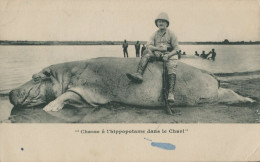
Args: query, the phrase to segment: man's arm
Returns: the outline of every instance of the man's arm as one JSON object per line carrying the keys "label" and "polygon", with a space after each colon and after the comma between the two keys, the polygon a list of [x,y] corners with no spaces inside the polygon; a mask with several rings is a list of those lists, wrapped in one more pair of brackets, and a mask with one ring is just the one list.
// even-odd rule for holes
{"label": "man's arm", "polygon": [[173,48],[173,50],[172,51],[168,53],[168,58],[169,58],[175,55],[178,55],[178,53],[177,53],[180,49],[178,43],[178,41],[177,36],[176,36],[173,34],[171,34],[171,44]]}
{"label": "man's arm", "polygon": [[147,46],[147,49],[151,51],[155,51],[156,49],[154,45],[155,44],[154,37],[155,39],[155,34],[153,34],[150,39],[147,43],[146,48]]}
{"label": "man's arm", "polygon": [[155,34],[157,33],[154,33],[147,44],[147,46],[146,46],[148,50],[152,51],[150,52],[156,51],[160,51],[164,52],[165,50],[159,47],[156,47],[155,44]]}

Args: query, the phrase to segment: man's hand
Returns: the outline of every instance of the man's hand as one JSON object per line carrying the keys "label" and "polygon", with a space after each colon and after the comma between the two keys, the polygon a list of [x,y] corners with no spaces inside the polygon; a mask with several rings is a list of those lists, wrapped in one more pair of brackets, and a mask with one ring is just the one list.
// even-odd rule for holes
{"label": "man's hand", "polygon": [[167,49],[164,48],[160,46],[161,47],[156,47],[151,45],[147,47],[149,48],[148,49],[152,51],[153,52],[154,51],[165,52]]}
{"label": "man's hand", "polygon": [[170,55],[166,54],[163,56],[163,61],[167,61],[169,56]]}
{"label": "man's hand", "polygon": [[168,59],[175,55],[179,55],[175,52],[174,51],[170,52],[166,52],[164,53],[168,55]]}

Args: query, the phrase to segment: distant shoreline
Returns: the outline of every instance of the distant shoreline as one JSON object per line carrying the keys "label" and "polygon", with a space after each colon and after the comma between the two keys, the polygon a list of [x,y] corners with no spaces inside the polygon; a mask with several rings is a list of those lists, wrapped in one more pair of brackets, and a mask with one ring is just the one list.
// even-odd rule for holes
{"label": "distant shoreline", "polygon": [[[16,41],[0,40],[0,45],[122,45],[123,41]],[[252,42],[239,41],[237,42],[179,42],[180,45],[259,45],[260,43],[260,41]],[[133,45],[137,42],[135,41],[128,41],[129,46],[130,45]],[[140,44],[146,44],[146,41],[140,41]]]}

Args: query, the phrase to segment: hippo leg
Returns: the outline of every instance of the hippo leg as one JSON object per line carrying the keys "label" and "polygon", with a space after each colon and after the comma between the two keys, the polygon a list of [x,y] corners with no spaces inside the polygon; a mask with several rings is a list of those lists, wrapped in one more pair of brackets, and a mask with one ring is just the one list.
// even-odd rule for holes
{"label": "hippo leg", "polygon": [[68,91],[70,92],[65,92],[65,93],[61,95],[53,101],[51,102],[42,109],[45,111],[58,111],[62,109],[65,105],[70,105],[70,103],[80,103],[81,99],[80,96],[73,92],[72,92]]}
{"label": "hippo leg", "polygon": [[218,93],[218,98],[220,103],[226,103],[230,104],[242,102],[247,102],[251,103],[256,102],[250,98],[241,96],[236,93],[233,91],[229,89],[221,88],[219,88]]}

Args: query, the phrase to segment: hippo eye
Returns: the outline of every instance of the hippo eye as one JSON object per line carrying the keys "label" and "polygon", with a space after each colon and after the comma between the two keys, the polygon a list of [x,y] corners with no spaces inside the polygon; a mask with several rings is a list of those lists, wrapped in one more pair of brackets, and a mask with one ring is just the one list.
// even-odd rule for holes
{"label": "hippo eye", "polygon": [[37,78],[33,78],[33,83],[36,84],[40,82],[41,80]]}

